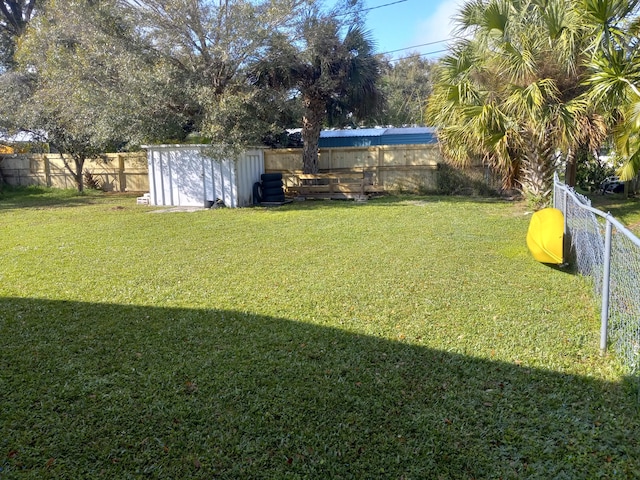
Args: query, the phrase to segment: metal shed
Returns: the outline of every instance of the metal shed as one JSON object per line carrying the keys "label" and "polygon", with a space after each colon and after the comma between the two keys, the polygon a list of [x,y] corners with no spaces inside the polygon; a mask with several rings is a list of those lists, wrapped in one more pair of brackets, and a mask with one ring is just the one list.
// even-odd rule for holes
{"label": "metal shed", "polygon": [[427,144],[436,144],[437,140],[435,128],[429,127],[411,127],[407,128],[379,128],[359,129],[337,130],[323,130],[320,135],[319,144],[319,148],[344,147],[364,147],[390,145]]}
{"label": "metal shed", "polygon": [[148,169],[151,205],[211,207],[216,201],[222,201],[226,207],[240,207],[253,205],[253,184],[259,180],[264,170],[264,160],[263,151],[259,149],[243,151],[235,158],[213,158],[214,154],[211,145],[151,145],[142,147],[147,150]]}

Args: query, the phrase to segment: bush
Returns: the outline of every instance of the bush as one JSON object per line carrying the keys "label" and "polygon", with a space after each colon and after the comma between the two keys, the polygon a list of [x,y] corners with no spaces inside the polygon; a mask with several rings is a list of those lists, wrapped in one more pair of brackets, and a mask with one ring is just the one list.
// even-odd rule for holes
{"label": "bush", "polygon": [[102,184],[100,180],[92,175],[92,174],[89,170],[85,170],[84,175],[84,183],[85,187],[90,189],[97,190],[102,190],[103,185]]}
{"label": "bush", "polygon": [[445,163],[439,163],[437,174],[437,193],[443,195],[466,195],[489,196],[495,196],[498,192],[487,183],[485,179],[474,178],[470,173]]}
{"label": "bush", "polygon": [[602,182],[606,177],[615,175],[615,168],[599,158],[591,154],[587,154],[580,158],[577,159],[576,174],[576,186],[583,190],[592,192],[597,190]]}

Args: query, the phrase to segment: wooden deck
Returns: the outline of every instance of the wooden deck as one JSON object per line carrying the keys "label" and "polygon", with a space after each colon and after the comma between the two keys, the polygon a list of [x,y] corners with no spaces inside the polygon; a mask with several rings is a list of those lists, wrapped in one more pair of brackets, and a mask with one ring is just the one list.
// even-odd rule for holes
{"label": "wooden deck", "polygon": [[364,200],[368,199],[370,194],[374,193],[378,193],[382,190],[371,184],[371,177],[362,172],[343,172],[308,174],[295,174],[290,176],[285,186],[287,194],[308,199],[343,199]]}

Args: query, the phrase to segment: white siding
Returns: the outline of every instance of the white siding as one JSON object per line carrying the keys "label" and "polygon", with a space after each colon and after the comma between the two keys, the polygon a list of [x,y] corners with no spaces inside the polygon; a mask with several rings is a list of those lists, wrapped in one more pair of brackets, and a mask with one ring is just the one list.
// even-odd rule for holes
{"label": "white siding", "polygon": [[241,153],[237,159],[212,159],[204,153],[206,146],[194,145],[160,145],[156,146],[146,146],[149,170],[150,197],[152,205],[182,206],[207,206],[219,199],[228,207],[239,207],[248,206],[253,203],[253,184],[260,180],[260,176],[264,171],[264,159],[262,150],[253,150]]}

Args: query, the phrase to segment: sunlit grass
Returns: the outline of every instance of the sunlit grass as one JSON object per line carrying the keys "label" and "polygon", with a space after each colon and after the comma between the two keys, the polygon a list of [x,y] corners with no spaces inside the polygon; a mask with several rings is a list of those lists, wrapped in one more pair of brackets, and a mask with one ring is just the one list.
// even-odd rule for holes
{"label": "sunlit grass", "polygon": [[619,220],[637,236],[640,236],[640,198],[635,197],[627,198],[622,194],[614,194],[602,195],[594,194],[589,196],[592,202],[592,206],[606,213],[610,213]]}
{"label": "sunlit grass", "polygon": [[221,209],[184,213],[154,213],[158,208],[137,206],[131,197],[54,195],[45,199],[0,196],[0,360],[0,408],[4,438],[0,440],[0,476],[13,477],[296,478],[629,478],[638,473],[640,427],[636,399],[615,359],[598,355],[598,313],[588,283],[580,277],[536,263],[529,256],[524,240],[529,219],[522,204],[497,201],[431,197],[383,198],[363,204],[348,202],[307,202],[271,209]]}

